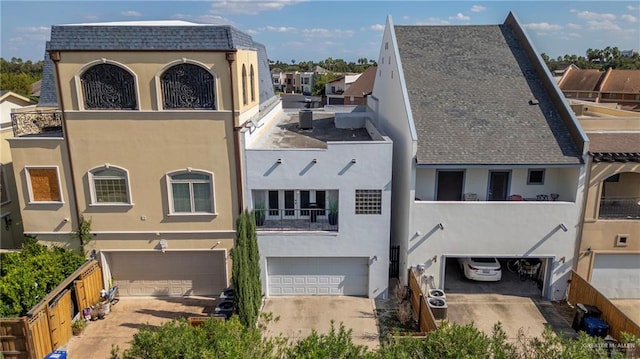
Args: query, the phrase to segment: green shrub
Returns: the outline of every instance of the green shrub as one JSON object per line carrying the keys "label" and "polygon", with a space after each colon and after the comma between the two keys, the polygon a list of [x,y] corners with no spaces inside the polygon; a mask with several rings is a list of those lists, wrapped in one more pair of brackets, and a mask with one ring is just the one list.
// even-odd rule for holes
{"label": "green shrub", "polygon": [[84,256],[72,251],[57,247],[50,248],[37,243],[36,238],[26,238],[21,251],[0,254],[0,274],[2,278],[0,282],[0,317],[15,317],[24,315],[67,277],[80,267],[85,261]]}

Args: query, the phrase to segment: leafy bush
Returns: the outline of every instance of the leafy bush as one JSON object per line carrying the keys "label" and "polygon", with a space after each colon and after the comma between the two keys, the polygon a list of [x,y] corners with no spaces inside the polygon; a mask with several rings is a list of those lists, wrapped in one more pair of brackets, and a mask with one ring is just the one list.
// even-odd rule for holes
{"label": "leafy bush", "polygon": [[0,317],[15,317],[24,315],[67,277],[80,267],[85,261],[84,256],[72,251],[57,247],[50,248],[37,243],[36,238],[26,238],[21,251],[0,254],[0,274],[2,278],[0,285]]}

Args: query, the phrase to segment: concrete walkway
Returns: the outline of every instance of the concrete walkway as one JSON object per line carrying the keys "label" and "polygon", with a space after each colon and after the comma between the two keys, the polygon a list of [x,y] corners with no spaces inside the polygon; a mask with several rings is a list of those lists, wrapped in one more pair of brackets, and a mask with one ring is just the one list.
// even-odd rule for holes
{"label": "concrete walkway", "polygon": [[346,329],[353,329],[352,337],[354,344],[365,345],[372,349],[379,348],[379,332],[374,310],[375,306],[373,299],[343,296],[339,297],[327,296],[303,296],[301,297],[273,297],[267,299],[263,311],[280,317],[279,321],[267,324],[266,335],[271,336],[283,335],[290,340],[299,340],[309,335],[314,328],[319,333],[328,333],[331,327],[331,320],[335,321],[334,327],[337,329],[342,321]]}
{"label": "concrete walkway", "polygon": [[122,298],[119,302],[111,306],[111,311],[104,319],[90,322],[80,336],[74,336],[65,346],[69,359],[109,359],[112,345],[117,345],[122,350],[128,348],[134,334],[141,328],[145,326],[159,326],[163,323],[174,318],[206,316],[215,308],[216,300],[209,298],[170,298],[142,299]]}

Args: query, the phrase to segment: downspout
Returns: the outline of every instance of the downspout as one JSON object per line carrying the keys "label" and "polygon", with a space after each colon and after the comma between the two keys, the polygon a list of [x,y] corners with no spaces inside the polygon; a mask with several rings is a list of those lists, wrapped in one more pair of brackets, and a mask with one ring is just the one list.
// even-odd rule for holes
{"label": "downspout", "polygon": [[[73,161],[71,155],[70,144],[68,136],[68,131],[65,113],[64,102],[62,98],[62,90],[60,80],[59,71],[60,51],[52,51],[49,56],[54,64],[59,104],[61,115],[63,131],[63,136],[66,147],[69,164],[70,178],[72,189],[72,193],[69,194],[73,196],[73,204],[75,207],[75,216],[77,226],[79,227],[81,223],[81,215],[79,209],[79,205],[76,193],[76,183],[74,173]],[[83,243],[80,243],[81,249],[84,251]]]}
{"label": "downspout", "polygon": [[244,200],[242,184],[242,169],[240,145],[240,131],[242,127],[235,126],[235,103],[233,73],[233,63],[236,58],[236,51],[232,52],[226,52],[226,59],[229,65],[230,86],[231,102],[231,118],[233,129],[234,153],[236,172],[236,180],[238,203],[238,213],[242,214],[244,207]]}

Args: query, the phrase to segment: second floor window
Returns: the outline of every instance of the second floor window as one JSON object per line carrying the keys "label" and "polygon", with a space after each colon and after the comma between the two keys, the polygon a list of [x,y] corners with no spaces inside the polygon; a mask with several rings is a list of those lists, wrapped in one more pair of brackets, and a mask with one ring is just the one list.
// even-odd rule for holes
{"label": "second floor window", "polygon": [[30,202],[43,203],[62,203],[61,186],[57,167],[26,167],[26,172],[28,187],[30,198]]}
{"label": "second floor window", "polygon": [[92,203],[97,204],[129,204],[130,202],[129,190],[127,172],[121,169],[112,167],[101,167],[101,168],[90,171],[89,176],[92,188]]}
{"label": "second floor window", "polygon": [[81,81],[84,97],[84,105],[85,109],[94,110],[132,110],[137,108],[134,76],[124,69],[116,65],[104,63],[92,66],[82,74]]}
{"label": "second floor window", "polygon": [[161,87],[163,99],[163,105],[164,109],[169,109],[216,110],[215,97],[215,81],[213,76],[209,71],[197,65],[184,63],[173,66],[164,72],[161,78]]}
{"label": "second floor window", "polygon": [[181,172],[168,175],[171,213],[176,214],[214,214],[213,197],[213,184],[212,175],[207,172]]}

